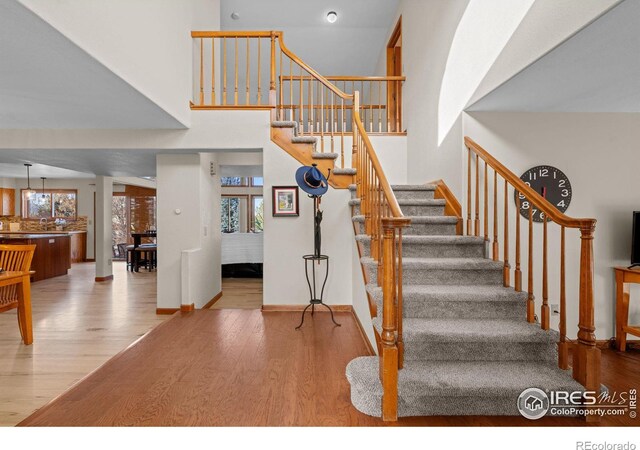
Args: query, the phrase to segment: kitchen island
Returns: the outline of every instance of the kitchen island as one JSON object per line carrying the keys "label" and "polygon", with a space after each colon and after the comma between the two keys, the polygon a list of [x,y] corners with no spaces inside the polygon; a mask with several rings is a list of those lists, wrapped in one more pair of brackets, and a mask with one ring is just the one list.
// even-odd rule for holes
{"label": "kitchen island", "polygon": [[[23,244],[35,244],[36,248],[30,269],[36,272],[32,277],[33,282],[55,277],[62,275],[66,275],[68,270],[71,266],[72,258],[72,247],[77,249],[77,245],[72,245],[72,240],[86,240],[86,232],[82,231],[78,231],[28,232],[0,232],[0,244],[12,244],[16,245]],[[82,257],[77,250],[74,259],[78,260]]]}

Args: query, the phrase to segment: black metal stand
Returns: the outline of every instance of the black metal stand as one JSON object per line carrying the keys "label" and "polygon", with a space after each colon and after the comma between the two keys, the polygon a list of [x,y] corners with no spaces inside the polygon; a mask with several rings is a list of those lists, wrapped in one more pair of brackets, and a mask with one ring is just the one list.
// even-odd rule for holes
{"label": "black metal stand", "polygon": [[[313,316],[315,309],[315,305],[322,305],[328,309],[331,314],[331,319],[336,326],[342,326],[335,321],[332,309],[323,302],[324,289],[327,281],[329,268],[329,256],[325,255],[304,255],[303,258],[305,262],[305,272],[310,294],[310,302],[303,311],[300,324],[295,328],[296,330],[301,328],[304,322],[304,316],[307,310],[311,307],[311,315]],[[322,261],[326,262],[325,272],[319,298],[317,295],[317,288],[316,265],[317,263],[319,265]],[[309,265],[311,265],[311,280],[309,274]]]}

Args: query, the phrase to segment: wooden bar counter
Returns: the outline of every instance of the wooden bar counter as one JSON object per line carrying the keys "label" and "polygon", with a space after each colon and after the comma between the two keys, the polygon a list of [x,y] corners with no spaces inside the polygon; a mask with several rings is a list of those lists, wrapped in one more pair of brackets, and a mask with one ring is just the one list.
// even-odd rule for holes
{"label": "wooden bar counter", "polygon": [[27,232],[9,232],[5,233],[0,233],[0,244],[35,244],[36,248],[30,269],[36,273],[31,277],[33,282],[68,274],[66,273],[71,266],[71,234],[68,232],[43,232],[39,233]]}

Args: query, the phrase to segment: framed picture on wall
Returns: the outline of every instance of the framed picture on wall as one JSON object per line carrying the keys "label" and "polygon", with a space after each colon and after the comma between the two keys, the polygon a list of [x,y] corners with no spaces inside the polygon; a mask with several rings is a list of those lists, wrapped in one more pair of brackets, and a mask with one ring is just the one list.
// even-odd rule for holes
{"label": "framed picture on wall", "polygon": [[272,213],[273,217],[295,217],[299,216],[298,186],[272,186]]}

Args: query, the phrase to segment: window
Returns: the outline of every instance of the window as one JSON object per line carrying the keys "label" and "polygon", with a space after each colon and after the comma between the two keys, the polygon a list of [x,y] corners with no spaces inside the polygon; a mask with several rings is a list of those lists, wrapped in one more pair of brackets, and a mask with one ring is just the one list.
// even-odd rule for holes
{"label": "window", "polygon": [[246,177],[221,177],[221,185],[224,186],[234,186],[238,187],[240,186],[245,187],[249,186],[249,179]]}
{"label": "window", "polygon": [[251,180],[251,186],[256,187],[260,187],[264,186],[264,181],[263,177],[252,177]]}
{"label": "window", "polygon": [[222,196],[221,213],[221,229],[223,233],[246,232],[248,231],[247,214],[248,210],[247,206],[248,200],[246,196]]}
{"label": "window", "polygon": [[58,219],[56,218],[75,220],[77,217],[77,190],[61,190],[63,189],[54,190],[50,190],[39,191],[35,193],[25,190],[21,190],[22,206],[22,218],[27,219]]}
{"label": "window", "polygon": [[264,232],[264,205],[263,196],[257,196],[255,195],[251,197],[252,201],[252,214],[251,227],[254,232]]}

